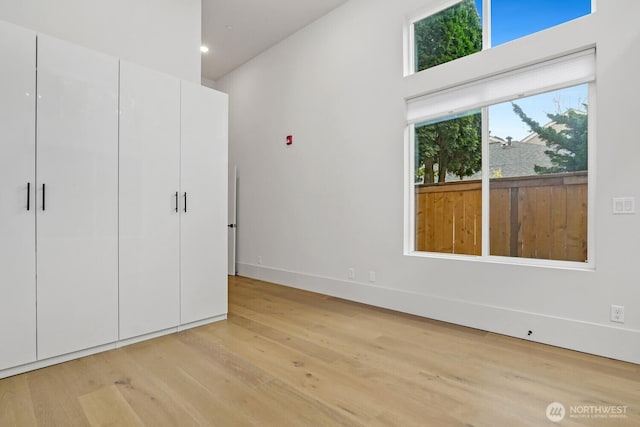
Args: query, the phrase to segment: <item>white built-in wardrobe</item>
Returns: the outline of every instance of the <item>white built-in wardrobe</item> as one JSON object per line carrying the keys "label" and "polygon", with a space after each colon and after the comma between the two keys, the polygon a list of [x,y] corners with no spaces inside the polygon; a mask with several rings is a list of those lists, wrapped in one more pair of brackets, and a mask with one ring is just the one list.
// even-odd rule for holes
{"label": "white built-in wardrobe", "polygon": [[219,92],[0,21],[0,183],[0,378],[5,376],[227,317],[227,96]]}

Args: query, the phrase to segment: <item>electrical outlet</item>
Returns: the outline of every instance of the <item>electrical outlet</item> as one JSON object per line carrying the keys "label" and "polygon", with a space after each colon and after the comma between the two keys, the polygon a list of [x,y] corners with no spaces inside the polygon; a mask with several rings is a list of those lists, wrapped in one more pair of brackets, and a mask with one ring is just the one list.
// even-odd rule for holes
{"label": "electrical outlet", "polygon": [[258,256],[257,259],[258,265],[262,265],[262,256]]}
{"label": "electrical outlet", "polygon": [[353,268],[349,268],[348,271],[348,279],[350,280],[354,280],[355,278],[355,269]]}
{"label": "electrical outlet", "polygon": [[372,270],[370,271],[369,272],[369,280],[371,283],[375,283],[376,281],[376,272]]}
{"label": "electrical outlet", "polygon": [[612,305],[611,304],[610,319],[613,322],[621,323],[624,323],[624,306]]}

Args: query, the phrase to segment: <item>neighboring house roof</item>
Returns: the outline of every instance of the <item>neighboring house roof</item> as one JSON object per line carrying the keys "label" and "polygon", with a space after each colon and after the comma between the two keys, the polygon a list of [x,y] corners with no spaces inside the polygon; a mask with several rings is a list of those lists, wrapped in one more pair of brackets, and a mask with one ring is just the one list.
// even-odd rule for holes
{"label": "neighboring house roof", "polygon": [[[536,175],[534,168],[536,166],[551,167],[552,165],[548,155],[545,152],[548,148],[545,141],[541,139],[538,133],[532,132],[520,141],[513,141],[509,142],[510,137],[502,138],[497,136],[489,135],[490,172],[489,176],[493,178],[502,177],[514,177]],[[560,132],[568,127],[555,121],[551,121],[543,126],[545,128],[551,127]],[[470,176],[464,177],[463,180],[472,180],[481,179],[481,171]],[[448,174],[446,181],[460,181],[459,177],[452,174]],[[578,110],[572,110],[580,113],[587,114]]]}
{"label": "neighboring house roof", "polygon": [[[507,141],[498,137],[491,137],[489,147],[490,171],[489,176],[493,178],[502,177],[512,177],[536,175],[534,168],[535,165],[546,167],[552,166],[549,156],[545,152],[548,148],[543,141],[542,144],[533,142],[511,141],[510,146]],[[481,172],[477,172],[476,174],[462,178],[464,180],[470,180],[481,179]],[[460,178],[452,174],[448,174],[447,181],[458,181]]]}
{"label": "neighboring house roof", "polygon": [[542,144],[534,142],[512,141],[511,145],[492,143],[489,146],[490,164],[490,176],[498,175],[502,177],[509,177],[535,175],[536,173],[534,169],[535,165],[547,167],[552,166],[549,156],[544,152],[548,149],[543,141]]}

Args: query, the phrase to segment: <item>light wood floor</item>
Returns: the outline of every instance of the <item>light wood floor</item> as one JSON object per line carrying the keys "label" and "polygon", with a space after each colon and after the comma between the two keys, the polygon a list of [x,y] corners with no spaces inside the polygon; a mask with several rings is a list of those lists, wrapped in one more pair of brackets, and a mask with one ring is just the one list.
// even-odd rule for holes
{"label": "light wood floor", "polygon": [[[17,376],[0,380],[0,427],[13,426],[253,426],[539,426],[549,425],[640,426],[640,365],[624,363],[380,309],[244,278],[231,278],[229,320]],[[553,401],[563,403],[568,412],[571,406],[627,405],[626,418],[566,418],[556,425],[546,418],[546,407]]]}

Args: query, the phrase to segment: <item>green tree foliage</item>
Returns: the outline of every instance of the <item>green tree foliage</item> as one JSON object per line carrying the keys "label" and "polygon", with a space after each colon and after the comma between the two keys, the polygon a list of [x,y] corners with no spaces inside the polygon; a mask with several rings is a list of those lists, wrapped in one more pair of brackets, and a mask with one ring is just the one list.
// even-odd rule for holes
{"label": "green tree foliage", "polygon": [[[456,175],[461,178],[477,172],[481,167],[481,115],[479,113],[471,115],[416,128],[416,182],[424,178],[424,183],[445,182],[448,173]],[[414,24],[416,72],[480,51],[482,47],[482,29],[479,15],[473,0],[463,0],[461,3],[426,18]]]}
{"label": "green tree foliage", "polygon": [[[536,173],[541,174],[581,171],[588,169],[588,113],[571,109],[561,114],[547,114],[548,118],[559,126],[548,126],[544,127],[534,120],[527,116],[517,104],[513,103],[513,110],[521,119],[525,123],[530,127],[531,131],[536,132],[549,149],[544,152],[549,156],[552,166],[546,167],[536,165],[534,169]],[[587,105],[583,104],[586,110]]]}
{"label": "green tree foliage", "polygon": [[481,169],[481,113],[474,114],[416,128],[416,170],[419,170],[424,177],[424,183],[446,182],[447,174],[457,175],[461,180],[464,176],[471,175]]}
{"label": "green tree foliage", "polygon": [[482,50],[482,28],[479,15],[473,0],[463,0],[462,2],[445,10],[430,16],[414,24],[415,54],[416,71],[420,71]]}

